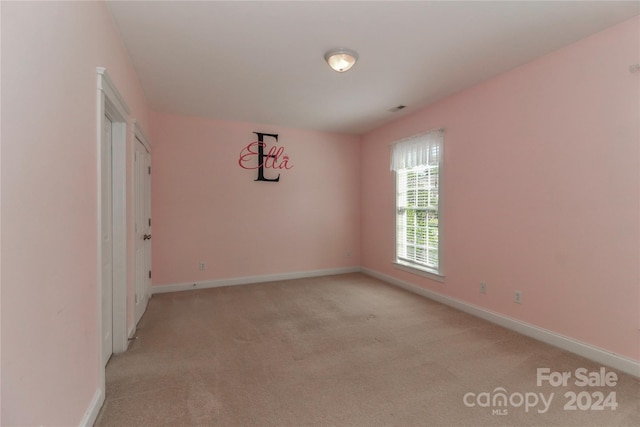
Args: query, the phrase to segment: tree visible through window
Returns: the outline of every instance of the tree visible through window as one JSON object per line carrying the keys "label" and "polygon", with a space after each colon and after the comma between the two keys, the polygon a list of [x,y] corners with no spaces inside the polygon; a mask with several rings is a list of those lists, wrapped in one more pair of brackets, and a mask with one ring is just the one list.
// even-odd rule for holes
{"label": "tree visible through window", "polygon": [[396,262],[412,267],[438,274],[442,273],[441,263],[440,226],[440,181],[443,138],[443,131],[439,130],[395,143],[393,148],[392,169],[396,171]]}
{"label": "tree visible through window", "polygon": [[397,255],[398,259],[423,265],[431,269],[438,270],[438,250],[439,246],[438,235],[438,165],[434,166],[422,166],[410,169],[405,169],[397,172]]}

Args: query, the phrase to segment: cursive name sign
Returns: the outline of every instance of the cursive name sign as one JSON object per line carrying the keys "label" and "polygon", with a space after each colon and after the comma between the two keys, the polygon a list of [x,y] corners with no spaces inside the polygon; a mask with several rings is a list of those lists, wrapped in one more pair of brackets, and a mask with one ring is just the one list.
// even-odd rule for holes
{"label": "cursive name sign", "polygon": [[276,178],[265,178],[265,169],[284,170],[290,170],[293,166],[289,164],[289,157],[284,152],[284,147],[273,145],[269,148],[264,141],[264,137],[273,137],[277,143],[278,138],[278,134],[271,134],[254,132],[258,137],[258,141],[251,142],[241,151],[238,163],[241,168],[252,170],[258,169],[258,175],[255,181],[279,182],[280,177],[279,173]]}

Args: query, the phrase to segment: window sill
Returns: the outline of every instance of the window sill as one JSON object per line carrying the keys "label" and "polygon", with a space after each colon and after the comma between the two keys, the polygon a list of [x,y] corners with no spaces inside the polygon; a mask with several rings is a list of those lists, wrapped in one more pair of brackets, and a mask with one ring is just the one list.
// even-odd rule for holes
{"label": "window sill", "polygon": [[433,270],[422,269],[413,265],[405,263],[398,261],[393,262],[395,268],[417,275],[421,276],[440,282],[445,283],[445,276]]}

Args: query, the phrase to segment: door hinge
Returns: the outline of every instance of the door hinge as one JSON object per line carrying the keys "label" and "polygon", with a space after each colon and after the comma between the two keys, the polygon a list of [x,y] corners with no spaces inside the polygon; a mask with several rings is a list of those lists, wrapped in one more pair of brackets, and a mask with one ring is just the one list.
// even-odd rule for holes
{"label": "door hinge", "polygon": [[151,168],[149,165],[148,170],[148,174],[151,174]]}
{"label": "door hinge", "polygon": [[148,220],[149,228],[151,225],[151,218],[149,218]]}
{"label": "door hinge", "polygon": [[149,272],[148,277],[151,278],[152,277],[151,270],[149,270]]}

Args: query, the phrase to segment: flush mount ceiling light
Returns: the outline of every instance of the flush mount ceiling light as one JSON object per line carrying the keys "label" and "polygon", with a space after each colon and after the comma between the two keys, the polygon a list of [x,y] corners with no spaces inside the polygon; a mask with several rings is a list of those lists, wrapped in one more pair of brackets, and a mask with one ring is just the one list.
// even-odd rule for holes
{"label": "flush mount ceiling light", "polygon": [[338,72],[345,72],[349,70],[355,63],[358,59],[358,55],[355,51],[348,49],[342,48],[333,50],[327,52],[324,57],[326,61],[332,69]]}

